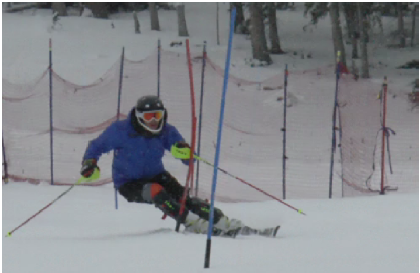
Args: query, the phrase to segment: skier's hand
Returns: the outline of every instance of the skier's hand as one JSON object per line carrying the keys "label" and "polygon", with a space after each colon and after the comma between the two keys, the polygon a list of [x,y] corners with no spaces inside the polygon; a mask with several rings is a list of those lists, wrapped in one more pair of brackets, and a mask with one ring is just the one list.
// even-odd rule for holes
{"label": "skier's hand", "polygon": [[181,141],[176,143],[175,142],[175,146],[178,148],[190,148],[190,145],[188,143]]}
{"label": "skier's hand", "polygon": [[95,170],[96,169],[100,170],[98,166],[97,165],[97,160],[95,159],[87,159],[82,162],[82,167],[80,172],[83,177],[87,178],[91,177]]}
{"label": "skier's hand", "polygon": [[187,143],[183,142],[178,142],[171,146],[171,153],[175,158],[180,159],[189,159],[190,157],[190,147]]}
{"label": "skier's hand", "polygon": [[[183,159],[181,160],[183,164],[188,165],[189,165],[189,162],[190,158],[189,160],[190,150],[190,145],[188,143],[184,142],[178,142],[175,144],[177,148],[184,149],[188,148],[188,157],[185,159]],[[194,157],[193,161],[195,162],[196,160]]]}
{"label": "skier's hand", "polygon": [[[181,141],[183,142],[178,142],[174,144],[171,148],[171,152],[174,157],[178,159],[181,159],[182,163],[186,165],[189,165],[190,155],[190,146],[188,143]],[[193,158],[194,162],[196,161],[195,157],[194,159]]]}

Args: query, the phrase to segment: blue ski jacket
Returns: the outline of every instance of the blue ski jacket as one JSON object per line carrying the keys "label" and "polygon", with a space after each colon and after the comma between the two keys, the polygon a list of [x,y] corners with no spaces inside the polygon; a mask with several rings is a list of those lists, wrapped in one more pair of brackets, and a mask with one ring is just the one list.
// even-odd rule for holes
{"label": "blue ski jacket", "polygon": [[[165,171],[162,159],[164,155],[165,149],[169,151],[172,145],[180,141],[185,141],[175,127],[167,123],[162,129],[162,133],[158,136],[149,138],[141,136],[136,131],[131,123],[131,114],[126,119],[112,123],[100,136],[90,142],[84,154],[83,160],[90,159],[94,159],[99,160],[100,156],[113,150],[115,151],[112,169],[112,175],[115,187],[118,188],[133,179],[141,179],[153,177]],[[189,161],[183,160],[184,165]]]}

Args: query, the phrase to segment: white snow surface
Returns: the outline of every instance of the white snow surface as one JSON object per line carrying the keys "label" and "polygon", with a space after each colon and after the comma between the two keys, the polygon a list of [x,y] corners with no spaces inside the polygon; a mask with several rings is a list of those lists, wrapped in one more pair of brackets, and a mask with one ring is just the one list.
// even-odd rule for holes
{"label": "white snow surface", "polygon": [[[305,212],[304,216],[275,201],[247,203],[216,203],[228,216],[240,219],[246,224],[256,228],[282,225],[277,238],[247,237],[239,236],[235,239],[213,237],[212,242],[211,269],[203,269],[206,239],[204,235],[175,233],[173,219],[160,220],[162,213],[153,206],[142,204],[131,204],[120,198],[118,211],[114,207],[114,191],[110,184],[97,187],[76,187],[9,237],[3,239],[3,272],[102,272],[265,272],[320,272],[325,273],[348,272],[419,272],[419,210],[418,181],[418,154],[412,152],[417,164],[404,162],[407,153],[397,152],[409,146],[418,149],[418,131],[418,112],[409,112],[404,93],[410,89],[409,83],[418,75],[418,70],[398,70],[394,68],[418,57],[418,36],[417,32],[416,47],[403,49],[388,49],[373,41],[369,50],[372,80],[380,83],[385,74],[396,88],[390,91],[397,99],[390,101],[390,127],[402,131],[403,141],[391,139],[391,146],[397,147],[395,169],[400,183],[411,185],[404,193],[392,193],[382,196],[339,198],[341,191],[339,179],[334,180],[334,199],[297,199],[292,197],[319,197],[319,185],[327,184],[329,160],[328,137],[316,131],[306,132],[299,128],[292,132],[290,155],[301,160],[291,161],[289,176],[299,177],[308,190],[302,196],[300,188],[291,185],[292,199],[284,200]],[[117,14],[108,20],[71,16],[61,19],[62,29],[49,31],[52,13],[46,10],[30,10],[13,14],[2,13],[3,47],[2,56],[3,80],[21,84],[28,83],[39,77],[48,65],[48,39],[53,38],[54,71],[68,81],[81,85],[90,84],[105,74],[117,61],[124,45],[127,59],[142,60],[155,53],[157,39],[161,38],[163,50],[184,53],[186,47],[168,47],[172,41],[185,41],[177,35],[176,12],[159,10],[161,32],[149,31],[150,18],[147,10],[139,13],[142,35],[134,35],[132,14]],[[251,44],[244,36],[234,35],[231,72],[234,76],[252,81],[260,81],[283,73],[284,65],[288,64],[292,72],[326,67],[334,62],[329,18],[324,19],[305,33],[301,29],[310,19],[303,17],[302,3],[298,3],[296,11],[278,11],[279,33],[283,48],[289,54],[273,57],[274,65],[262,68],[250,68],[243,59],[251,57]],[[51,186],[45,182],[38,185],[10,182],[2,187],[2,230],[4,234],[18,226],[65,191],[68,186]],[[226,51],[229,15],[227,2],[220,4],[220,46],[216,45],[215,19],[216,3],[186,3],[187,22],[193,53],[200,54],[203,40],[207,40],[209,57],[223,68]],[[324,82],[316,82],[314,78],[290,77],[290,91],[304,107],[290,107],[290,117],[307,125],[318,112],[317,123],[330,118],[334,83],[333,77]],[[264,175],[263,167],[239,154],[224,152],[220,163],[233,173],[253,181]],[[383,17],[385,35],[381,36],[378,30],[371,35],[379,41],[395,42],[386,34],[397,26],[395,18]],[[67,168],[64,161],[55,171],[59,173],[77,172],[83,150],[78,151]],[[164,159],[168,169],[183,181],[186,168],[174,160]],[[275,108],[275,98],[282,95],[282,90],[262,95],[259,103]],[[34,147],[48,149],[48,139],[34,138]],[[110,176],[110,158],[100,164],[104,177]],[[181,132],[189,138],[189,121],[181,122]],[[312,152],[309,157],[315,157],[319,164],[309,166],[308,150]],[[313,59],[300,59],[300,52],[312,53]],[[271,150],[271,143],[257,142],[263,150]],[[224,139],[226,146],[239,140]],[[85,145],[85,139],[78,139],[79,147]],[[65,144],[66,136],[60,134],[60,140]],[[234,190],[226,186],[224,193]],[[281,167],[280,156],[275,164]],[[312,87],[320,93],[309,92]],[[219,174],[219,180],[224,181],[223,174]],[[30,142],[31,138],[25,136],[24,141]],[[218,115],[211,118],[217,123]],[[9,126],[11,120],[2,121]],[[352,49],[347,46],[347,56]],[[40,168],[34,163],[32,169]],[[257,96],[250,95],[254,101]]]}
{"label": "white snow surface", "polygon": [[[113,206],[113,189],[109,185],[101,187],[76,187],[9,238],[3,238],[3,272],[87,272],[180,272],[295,272],[299,273],[314,272],[367,272],[419,272],[418,194],[394,195],[327,200],[288,200],[307,214],[306,217],[274,201],[258,203],[216,203],[227,215],[243,220],[246,224],[259,228],[281,224],[277,238],[247,237],[239,236],[235,239],[212,237],[211,270],[203,269],[206,243],[206,235],[176,233],[174,229],[175,223],[171,219],[161,220],[162,213],[153,206],[127,203],[120,199],[118,211]],[[3,233],[9,231],[58,196],[66,187],[52,187],[46,184],[35,185],[12,183],[3,187]]]}

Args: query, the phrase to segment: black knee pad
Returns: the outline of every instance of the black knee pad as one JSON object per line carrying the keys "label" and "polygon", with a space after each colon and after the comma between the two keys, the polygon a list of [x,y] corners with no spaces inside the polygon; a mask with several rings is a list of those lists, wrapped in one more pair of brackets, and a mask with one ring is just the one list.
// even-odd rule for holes
{"label": "black knee pad", "polygon": [[180,200],[182,198],[184,190],[184,187],[180,184],[176,178],[169,174],[169,172],[165,172],[160,175],[160,179],[159,184],[161,184],[171,196],[172,197],[176,200]]}
{"label": "black knee pad", "polygon": [[118,188],[118,192],[129,202],[142,203],[151,203],[151,201],[145,200],[144,201],[143,194],[143,186],[145,186],[141,183],[135,182],[131,182],[125,184]]}

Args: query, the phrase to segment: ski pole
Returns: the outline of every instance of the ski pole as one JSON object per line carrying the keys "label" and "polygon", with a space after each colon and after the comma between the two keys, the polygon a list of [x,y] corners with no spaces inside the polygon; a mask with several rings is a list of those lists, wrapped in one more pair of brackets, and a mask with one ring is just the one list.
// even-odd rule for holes
{"label": "ski pole", "polygon": [[15,228],[11,231],[7,233],[5,237],[11,237],[12,233],[13,233],[23,226],[38,215],[43,211],[49,207],[59,199],[69,192],[73,187],[79,184],[86,182],[89,182],[98,179],[100,175],[100,173],[99,169],[95,169],[95,170],[91,177],[89,178],[81,177],[77,182],[72,185],[55,199],[36,213],[29,218],[17,227]]}
{"label": "ski pole", "polygon": [[[251,184],[240,178],[236,176],[231,174],[225,170],[219,167],[217,168],[220,172],[221,171],[227,175],[232,177],[249,186],[253,188],[267,196],[281,203],[298,212],[299,214],[306,215],[306,214],[302,212],[302,210],[296,208],[290,205],[276,197]],[[177,148],[176,146],[172,146],[171,151],[172,155],[177,158],[182,159],[186,159],[190,157],[189,149],[188,147],[182,148]],[[201,161],[210,166],[214,167],[215,166],[206,160],[194,154],[194,158]]]}
{"label": "ski pole", "polygon": [[[303,215],[307,215],[301,210],[296,208],[290,205],[276,197],[251,184],[240,178],[236,176],[231,174],[225,170],[219,167],[218,166],[218,170],[221,171],[227,175],[234,178],[247,185],[253,188],[267,196],[268,196],[277,201],[285,205]],[[196,159],[201,161],[205,163],[210,166],[214,167],[214,165],[207,161],[202,158],[198,157],[199,156],[194,156]]]}

